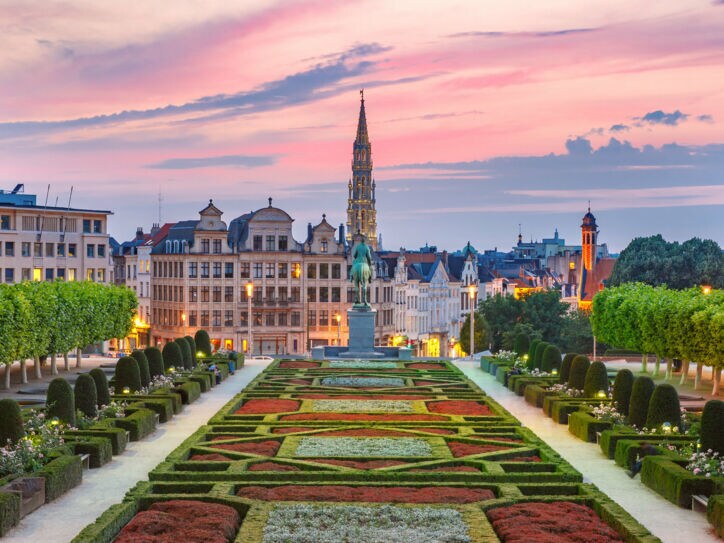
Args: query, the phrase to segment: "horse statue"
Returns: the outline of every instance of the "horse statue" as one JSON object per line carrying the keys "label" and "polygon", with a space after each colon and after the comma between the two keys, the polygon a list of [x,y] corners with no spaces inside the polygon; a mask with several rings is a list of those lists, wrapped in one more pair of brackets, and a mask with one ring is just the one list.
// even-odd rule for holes
{"label": "horse statue", "polygon": [[353,261],[350,280],[354,285],[355,293],[354,306],[370,307],[367,297],[367,291],[372,275],[372,259],[370,247],[366,243],[363,237],[359,244],[356,245],[352,252]]}

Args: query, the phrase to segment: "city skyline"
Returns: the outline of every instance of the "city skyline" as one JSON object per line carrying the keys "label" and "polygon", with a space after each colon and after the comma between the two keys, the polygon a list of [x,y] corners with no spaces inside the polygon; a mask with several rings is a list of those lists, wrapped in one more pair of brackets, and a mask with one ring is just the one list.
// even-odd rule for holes
{"label": "city skyline", "polygon": [[[620,252],[633,237],[660,233],[673,242],[696,236],[723,243],[724,147],[720,134],[724,110],[724,6],[718,1],[645,3],[590,2],[585,13],[559,1],[536,7],[462,2],[457,9],[436,5],[365,3],[330,7],[320,2],[207,4],[203,14],[194,3],[175,4],[172,12],[142,5],[94,7],[79,1],[61,4],[3,2],[0,114],[0,189],[23,183],[43,204],[47,183],[52,184],[49,204],[66,205],[70,186],[74,186],[73,207],[111,208],[110,232],[120,241],[158,221],[158,192],[163,195],[162,223],[190,219],[213,197],[227,220],[265,205],[267,196],[296,219],[295,236],[301,240],[307,222],[318,223],[324,212],[332,226],[345,222],[346,199],[360,88],[365,88],[369,133],[373,146],[379,229],[386,249],[416,248],[426,243],[455,251],[469,240],[479,249],[513,246],[521,223],[524,239],[550,237],[556,227],[568,243],[578,243],[580,221],[589,200],[609,249]],[[370,17],[370,25],[358,25],[358,17]]]}

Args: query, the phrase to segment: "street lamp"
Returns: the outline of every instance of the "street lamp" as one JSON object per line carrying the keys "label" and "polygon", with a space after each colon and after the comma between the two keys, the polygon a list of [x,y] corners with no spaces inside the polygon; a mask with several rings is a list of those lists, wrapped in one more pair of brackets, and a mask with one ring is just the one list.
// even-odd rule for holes
{"label": "street lamp", "polygon": [[475,303],[477,291],[477,286],[473,283],[471,283],[468,288],[468,290],[470,301],[470,317],[471,315],[470,324],[470,357],[472,361],[474,352],[474,321]]}
{"label": "street lamp", "polygon": [[709,285],[702,285],[701,288],[702,292],[704,295],[708,295],[711,293],[712,287]]}
{"label": "street lamp", "polygon": [[253,348],[252,325],[252,299],[254,290],[254,286],[251,281],[246,284],[246,291],[248,302],[248,346],[247,350],[250,356],[253,356]]}
{"label": "street lamp", "polygon": [[183,335],[186,336],[186,315],[183,311],[181,314],[181,320],[183,324]]}
{"label": "street lamp", "polygon": [[341,314],[337,311],[334,316],[335,321],[336,319],[337,327],[337,346],[341,346]]}

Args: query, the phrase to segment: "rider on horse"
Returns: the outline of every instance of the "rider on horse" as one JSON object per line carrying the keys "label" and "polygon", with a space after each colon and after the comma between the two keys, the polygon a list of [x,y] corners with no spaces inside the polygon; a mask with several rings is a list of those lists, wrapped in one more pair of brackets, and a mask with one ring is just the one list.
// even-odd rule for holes
{"label": "rider on horse", "polygon": [[369,303],[367,297],[367,288],[370,282],[372,275],[372,262],[371,249],[365,242],[364,236],[362,236],[360,242],[354,247],[352,255],[353,261],[350,280],[354,283],[355,295],[354,305],[360,305],[365,307],[369,307]]}

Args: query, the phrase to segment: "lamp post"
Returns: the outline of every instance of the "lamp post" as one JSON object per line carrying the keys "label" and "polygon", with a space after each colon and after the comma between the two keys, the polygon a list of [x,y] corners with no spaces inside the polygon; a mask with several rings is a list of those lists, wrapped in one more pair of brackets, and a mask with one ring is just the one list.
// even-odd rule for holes
{"label": "lamp post", "polygon": [[254,290],[254,286],[251,281],[246,284],[246,291],[248,302],[248,345],[247,349],[250,356],[253,356],[253,347],[252,324],[252,298]]}
{"label": "lamp post", "polygon": [[709,285],[702,285],[701,288],[702,292],[704,295],[708,295],[711,293],[712,289],[713,288]]}
{"label": "lamp post", "polygon": [[183,326],[183,335],[186,336],[186,315],[183,311],[181,314],[181,319]]}
{"label": "lamp post", "polygon": [[473,283],[471,283],[468,288],[468,290],[470,301],[470,317],[471,315],[470,324],[470,357],[472,361],[474,352],[474,321],[475,303],[477,291],[477,286]]}
{"label": "lamp post", "polygon": [[337,311],[334,316],[335,321],[336,319],[337,327],[337,346],[341,346],[341,314]]}

